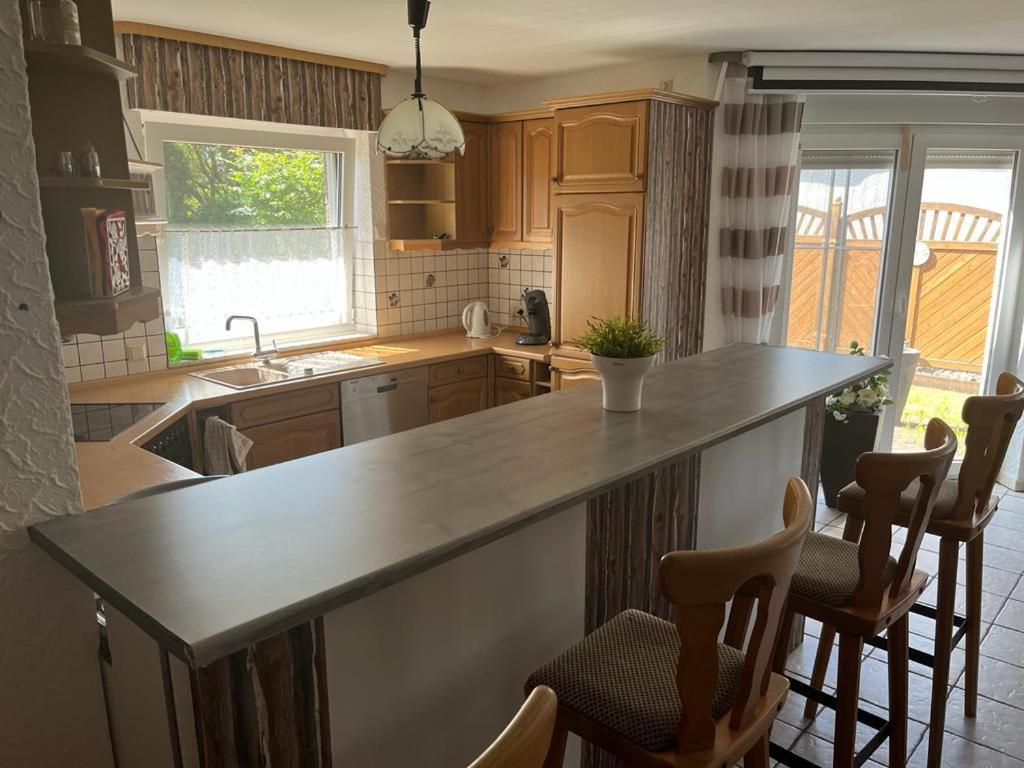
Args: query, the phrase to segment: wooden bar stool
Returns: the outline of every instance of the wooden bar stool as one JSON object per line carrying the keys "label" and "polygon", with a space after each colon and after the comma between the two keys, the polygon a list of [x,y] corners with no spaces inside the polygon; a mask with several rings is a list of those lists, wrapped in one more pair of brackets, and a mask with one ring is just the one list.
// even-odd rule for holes
{"label": "wooden bar stool", "polygon": [[553,691],[545,686],[537,686],[531,693],[512,721],[484,753],[471,764],[468,768],[542,768],[551,741],[557,710],[557,699]]}
{"label": "wooden bar stool", "polygon": [[[555,730],[545,767],[561,768],[569,730],[632,766],[673,766],[677,768],[720,768],[742,758],[745,768],[768,768],[768,734],[789,690],[785,678],[771,673],[772,655],[790,581],[811,521],[813,504],[805,484],[797,478],[789,480],[784,501],[784,530],[757,544],[739,549],[674,552],[662,557],[659,572],[660,589],[675,608],[675,625],[637,610],[624,611],[531,675],[526,686],[549,685],[560,698]],[[717,642],[728,602],[740,588],[749,583],[757,600],[756,622],[744,649]]]}
{"label": "wooden bar stool", "polygon": [[[940,489],[926,531],[940,538],[937,604],[935,608],[918,604],[911,611],[936,620],[933,654],[911,649],[911,659],[933,668],[928,765],[937,768],[941,763],[942,747],[951,652],[966,635],[965,715],[974,718],[977,704],[984,529],[991,522],[999,501],[991,496],[993,488],[1015,426],[1024,411],[1024,382],[1005,371],[997,381],[997,395],[968,397],[963,405],[962,418],[968,426],[964,457],[958,478],[948,478]],[[857,541],[863,528],[865,515],[864,490],[855,482],[838,493],[838,509],[847,514],[843,538],[848,541]],[[821,686],[827,669],[834,639],[834,629],[823,626],[812,676],[812,685]],[[967,602],[965,616],[955,615],[954,609],[959,547],[966,544],[966,580]],[[910,528],[914,487],[902,495],[893,523]],[[816,709],[815,702],[808,700],[805,717],[814,718]],[[887,640],[873,637],[868,643],[885,649]]]}
{"label": "wooden bar stool", "polygon": [[[908,613],[927,585],[927,573],[915,570],[918,551],[935,501],[955,455],[957,440],[951,429],[939,419],[932,419],[927,428],[924,452],[899,454],[863,453],[856,462],[855,477],[863,491],[864,534],[859,544],[818,533],[810,533],[790,587],[789,608],[780,637],[787,638],[794,613],[810,617],[840,632],[840,653],[836,696],[830,696],[821,691],[821,680],[810,686],[790,679],[793,690],[836,710],[833,767],[848,768],[863,763],[888,737],[890,768],[901,768],[906,765],[909,668]],[[859,709],[860,668],[864,642],[888,629],[889,715],[888,722]],[[892,522],[899,513],[902,495],[914,484],[907,519],[909,531],[898,561],[890,557]],[[878,730],[858,755],[854,747],[858,720]],[[784,764],[801,766],[808,764],[791,753],[773,746],[772,755]],[[776,673],[784,670],[786,645],[780,642],[776,657]]]}

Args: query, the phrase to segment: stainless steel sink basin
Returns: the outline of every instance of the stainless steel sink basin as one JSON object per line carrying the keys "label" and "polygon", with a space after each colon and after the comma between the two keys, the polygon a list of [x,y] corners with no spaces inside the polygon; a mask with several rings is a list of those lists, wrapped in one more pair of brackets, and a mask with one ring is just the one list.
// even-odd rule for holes
{"label": "stainless steel sink basin", "polygon": [[191,375],[238,389],[241,389],[284,381],[292,378],[287,372],[283,372],[261,364],[255,364],[195,373]]}
{"label": "stainless steel sink basin", "polygon": [[382,360],[357,356],[342,352],[328,351],[301,356],[280,358],[272,361],[250,363],[211,370],[191,373],[193,376],[237,389],[245,389],[300,378],[306,378],[339,371],[365,368],[382,364]]}

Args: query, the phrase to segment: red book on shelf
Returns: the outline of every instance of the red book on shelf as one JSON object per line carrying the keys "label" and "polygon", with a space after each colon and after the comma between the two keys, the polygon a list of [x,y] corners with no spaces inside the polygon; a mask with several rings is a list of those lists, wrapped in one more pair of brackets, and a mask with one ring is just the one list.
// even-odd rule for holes
{"label": "red book on shelf", "polygon": [[126,211],[122,210],[111,210],[99,215],[96,222],[101,250],[101,263],[103,274],[103,293],[107,296],[115,296],[131,288],[128,260],[128,252]]}

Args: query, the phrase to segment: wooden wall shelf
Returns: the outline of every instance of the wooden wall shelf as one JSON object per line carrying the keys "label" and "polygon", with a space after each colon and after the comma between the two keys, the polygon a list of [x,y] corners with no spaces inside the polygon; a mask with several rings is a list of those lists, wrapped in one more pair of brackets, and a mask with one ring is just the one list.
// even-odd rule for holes
{"label": "wooden wall shelf", "polygon": [[400,251],[416,251],[425,250],[434,251],[451,250],[470,247],[470,246],[452,239],[392,239],[388,241],[389,249]]}
{"label": "wooden wall shelf", "polygon": [[143,181],[127,179],[71,177],[49,176],[40,176],[39,181],[40,188],[83,189],[111,189],[134,190],[147,190],[151,187],[149,181]]}
{"label": "wooden wall shelf", "polygon": [[156,288],[139,286],[113,297],[102,297],[75,299],[55,302],[56,315],[60,326],[61,334],[65,336],[82,333],[89,333],[99,335],[109,335],[122,332],[135,323],[147,321],[159,315],[160,309],[160,291]]}
{"label": "wooden wall shelf", "polygon": [[135,77],[137,73],[136,69],[115,57],[86,46],[71,46],[40,41],[26,41],[25,46],[25,56],[27,64],[31,73],[69,76],[88,75],[121,81]]}

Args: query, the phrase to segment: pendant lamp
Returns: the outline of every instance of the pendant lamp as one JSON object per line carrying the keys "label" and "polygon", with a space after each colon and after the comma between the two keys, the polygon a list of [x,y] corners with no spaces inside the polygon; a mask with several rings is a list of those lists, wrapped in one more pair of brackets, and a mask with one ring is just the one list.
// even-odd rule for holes
{"label": "pendant lamp", "polygon": [[392,158],[415,159],[440,159],[454,151],[464,154],[465,148],[465,137],[459,121],[442,105],[427,98],[422,90],[420,50],[420,32],[426,26],[430,0],[408,0],[408,19],[413,31],[416,64],[414,92],[390,111],[379,126],[377,138],[377,150]]}

